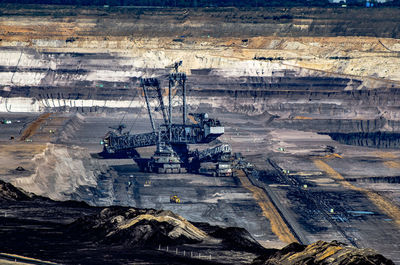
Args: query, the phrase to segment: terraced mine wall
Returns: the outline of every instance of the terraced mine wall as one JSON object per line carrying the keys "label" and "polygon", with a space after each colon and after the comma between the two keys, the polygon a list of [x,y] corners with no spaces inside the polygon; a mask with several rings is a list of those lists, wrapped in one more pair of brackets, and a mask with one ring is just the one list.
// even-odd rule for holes
{"label": "terraced mine wall", "polygon": [[[383,83],[373,89],[366,87],[366,82],[361,78],[322,74],[310,70],[304,73],[294,68],[284,69],[279,68],[274,63],[264,62],[248,63],[253,68],[228,70],[218,68],[192,69],[188,72],[189,106],[191,111],[242,113],[252,116],[264,115],[262,122],[271,127],[293,129],[325,133],[342,142],[353,144],[361,144],[382,147],[399,147],[398,141],[384,140],[378,142],[369,140],[348,140],[366,133],[387,132],[394,133],[399,132],[400,125],[398,110],[400,90],[395,83]],[[7,85],[7,78],[3,79],[3,88],[0,92],[0,111],[5,112],[77,112],[81,113],[125,111],[129,113],[136,113],[145,106],[139,83],[140,76],[149,76],[158,77],[162,82],[162,86],[167,87],[166,77],[168,70],[161,68],[148,69],[123,65],[118,57],[105,54],[35,53],[32,58],[24,63],[34,65],[29,67],[21,66],[16,68],[4,66],[1,69],[3,76],[9,75],[12,80]],[[39,65],[51,64],[52,60],[57,63],[53,70]],[[380,138],[385,138],[386,134],[379,134]],[[29,54],[29,49],[25,49],[24,54]]]}
{"label": "terraced mine wall", "polygon": [[360,146],[365,146],[383,148],[396,148],[400,147],[400,133],[393,133],[381,132],[379,131],[374,133],[330,133],[328,134],[332,139],[341,143]]}
{"label": "terraced mine wall", "polygon": [[[231,37],[278,36],[294,37],[313,36],[364,36],[388,38],[399,38],[399,10],[395,8],[381,8],[377,9],[357,8],[340,8],[279,7],[239,8],[232,7],[210,8],[166,8],[132,7],[93,7],[55,6],[43,5],[39,7],[34,5],[22,5],[2,4],[1,9],[3,16],[7,16],[10,22],[14,19],[20,20],[23,13],[26,21],[32,18],[40,22],[44,17],[54,19],[63,29],[59,31],[53,28],[36,35],[41,37],[71,34],[67,39],[70,44],[79,39],[79,35],[94,36],[99,35],[110,36],[128,36],[169,37],[174,36],[174,40],[178,43],[188,37]],[[13,24],[8,27],[2,29],[6,32],[12,32],[16,29]],[[20,30],[15,36],[21,36],[28,32]],[[118,27],[114,27],[116,19],[119,23]],[[78,27],[68,27],[67,23],[71,24]],[[48,27],[42,22],[41,26]],[[30,26],[25,28],[33,30]]]}
{"label": "terraced mine wall", "polygon": [[[176,61],[183,61],[181,69],[188,75],[189,103],[190,110],[224,113],[240,113],[259,118],[262,126],[325,133],[349,143],[357,143],[349,138],[370,133],[399,133],[400,59],[399,23],[400,14],[398,9],[328,8],[271,8],[249,9],[227,8],[176,9],[106,7],[24,6],[0,5],[0,112],[106,112],[125,111],[133,114],[145,106],[138,83],[141,77],[158,77],[167,88],[167,75]],[[392,142],[380,146],[398,147],[398,142]]]}

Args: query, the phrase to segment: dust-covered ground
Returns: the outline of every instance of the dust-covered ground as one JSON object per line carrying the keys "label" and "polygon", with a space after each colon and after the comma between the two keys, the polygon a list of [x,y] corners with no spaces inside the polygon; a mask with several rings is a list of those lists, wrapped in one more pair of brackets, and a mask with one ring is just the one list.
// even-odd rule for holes
{"label": "dust-covered ground", "polygon": [[[286,221],[303,243],[311,243],[321,239],[326,241],[339,240],[351,245],[376,249],[396,262],[399,255],[397,249],[398,227],[399,185],[396,181],[399,150],[391,149],[381,149],[345,145],[334,141],[327,135],[295,130],[274,129],[264,124],[266,117],[256,117],[252,121],[248,115],[220,112],[218,116],[226,126],[226,133],[220,140],[231,144],[234,152],[241,152],[259,171],[251,176],[253,181],[272,195]],[[247,190],[237,178],[187,174],[165,175],[142,173],[131,159],[100,159],[97,155],[101,150],[100,139],[109,128],[122,120],[127,124],[133,124],[135,133],[149,130],[147,118],[132,114],[104,114],[52,114],[56,117],[63,116],[65,124],[70,125],[72,120],[76,121],[73,130],[66,134],[59,131],[51,135],[54,143],[44,144],[38,134],[35,142],[15,143],[9,140],[2,143],[12,149],[22,145],[32,148],[25,151],[36,155],[32,158],[20,156],[19,163],[26,171],[15,171],[17,164],[5,163],[4,172],[8,172],[7,180],[29,191],[58,199],[82,200],[94,205],[119,205],[172,210],[191,221],[246,228],[254,238],[267,247],[284,246],[278,235],[272,231],[270,220],[264,216],[251,191]],[[177,194],[182,200],[182,204],[171,204],[168,198]],[[153,148],[138,151],[145,157],[151,156]],[[8,161],[15,161],[17,152],[8,152]],[[334,151],[325,150],[327,146],[334,146]],[[49,119],[46,130],[52,126]],[[36,151],[35,146],[43,147]]]}
{"label": "dust-covered ground", "polygon": [[[396,262],[400,262],[399,246],[400,204],[399,181],[400,169],[399,60],[398,9],[267,9],[251,10],[231,8],[214,9],[82,8],[2,5],[0,19],[0,119],[0,178],[28,191],[57,200],[82,200],[92,205],[120,205],[170,209],[191,221],[246,228],[263,246],[272,247],[288,244],[287,233],[303,243],[311,243],[321,239],[328,241],[337,239],[353,246],[373,248]],[[136,133],[150,131],[150,126],[139,84],[141,76],[160,78],[163,89],[168,86],[166,75],[172,71],[174,63],[183,60],[180,70],[187,74],[189,112],[207,112],[224,124],[226,133],[218,140],[231,144],[234,152],[239,152],[258,169],[244,178],[216,178],[194,174],[162,175],[141,173],[131,159],[113,160],[99,158],[100,141],[110,127],[125,123],[129,132]],[[178,205],[169,203],[170,195],[178,195],[183,201]],[[145,157],[150,157],[154,149],[137,150]],[[180,105],[174,104],[174,113],[178,114]]]}

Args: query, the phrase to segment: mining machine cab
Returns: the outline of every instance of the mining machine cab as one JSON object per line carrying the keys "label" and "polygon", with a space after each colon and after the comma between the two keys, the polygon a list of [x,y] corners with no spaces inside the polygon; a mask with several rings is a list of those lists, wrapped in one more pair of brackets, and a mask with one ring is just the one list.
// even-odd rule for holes
{"label": "mining machine cab", "polygon": [[185,166],[180,156],[173,150],[171,146],[167,145],[159,145],[156,151],[149,161],[148,167],[150,172],[163,173],[182,173],[186,172]]}

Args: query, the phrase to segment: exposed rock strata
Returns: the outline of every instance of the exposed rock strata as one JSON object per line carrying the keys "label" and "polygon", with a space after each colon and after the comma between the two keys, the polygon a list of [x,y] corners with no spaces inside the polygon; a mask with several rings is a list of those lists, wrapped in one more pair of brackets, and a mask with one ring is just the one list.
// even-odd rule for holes
{"label": "exposed rock strata", "polygon": [[329,243],[327,242],[319,241],[307,246],[296,243],[293,243],[278,251],[273,254],[268,254],[255,260],[252,265],[300,265],[304,264],[327,265],[371,265],[375,264],[386,265],[394,265],[394,263],[381,255],[370,249],[359,249],[352,247],[346,246],[338,242],[333,241]]}
{"label": "exposed rock strata", "polygon": [[23,7],[9,5],[1,7],[0,23],[3,35],[0,46],[0,112],[38,112],[53,111],[80,112],[127,111],[132,113],[144,107],[139,85],[140,77],[159,77],[164,88],[168,86],[166,76],[172,69],[174,62],[184,60],[180,70],[188,74],[189,103],[191,111],[211,111],[242,113],[252,116],[268,113],[274,119],[262,121],[272,127],[329,133],[365,133],[386,132],[397,133],[399,129],[400,49],[397,9],[285,9],[275,8],[251,10],[231,8],[209,9],[184,9],[110,8],[94,7],[88,9],[40,6]]}

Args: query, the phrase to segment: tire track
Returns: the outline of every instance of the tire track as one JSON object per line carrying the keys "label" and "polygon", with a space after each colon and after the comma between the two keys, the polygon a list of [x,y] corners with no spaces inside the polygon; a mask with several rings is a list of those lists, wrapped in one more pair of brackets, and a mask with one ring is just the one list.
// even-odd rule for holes
{"label": "tire track", "polygon": [[376,193],[369,190],[363,188],[357,187],[349,183],[345,178],[326,163],[321,160],[313,160],[316,167],[325,172],[329,175],[334,179],[340,182],[342,186],[346,187],[346,188],[360,192],[366,195],[369,200],[383,212],[387,215],[400,227],[400,209],[395,205],[387,199],[380,195]]}
{"label": "tire track", "polygon": [[52,113],[46,113],[41,115],[32,123],[24,130],[19,140],[22,141],[24,141],[34,135],[42,123],[52,115]]}
{"label": "tire track", "polygon": [[237,171],[237,176],[244,187],[253,193],[254,198],[260,207],[262,211],[264,216],[270,221],[271,225],[271,229],[274,234],[283,242],[287,243],[298,242],[298,241],[293,234],[290,229],[285,222],[272,202],[262,189],[253,185],[250,181],[242,169]]}

